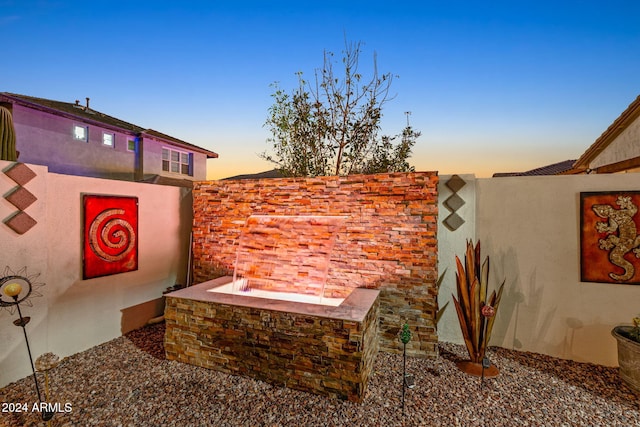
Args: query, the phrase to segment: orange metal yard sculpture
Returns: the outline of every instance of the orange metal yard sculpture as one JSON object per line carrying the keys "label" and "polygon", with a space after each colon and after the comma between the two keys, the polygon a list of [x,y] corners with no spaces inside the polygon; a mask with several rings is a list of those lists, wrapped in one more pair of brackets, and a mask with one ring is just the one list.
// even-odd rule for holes
{"label": "orange metal yard sculpture", "polygon": [[480,266],[480,242],[478,241],[474,249],[473,241],[468,239],[464,266],[456,255],[456,263],[457,269],[456,278],[458,298],[453,297],[463,336],[469,355],[470,359],[456,363],[458,368],[465,373],[490,378],[498,375],[498,370],[485,356],[487,344],[489,340],[505,282],[503,281],[497,293],[493,291],[487,301],[489,269],[489,256]]}

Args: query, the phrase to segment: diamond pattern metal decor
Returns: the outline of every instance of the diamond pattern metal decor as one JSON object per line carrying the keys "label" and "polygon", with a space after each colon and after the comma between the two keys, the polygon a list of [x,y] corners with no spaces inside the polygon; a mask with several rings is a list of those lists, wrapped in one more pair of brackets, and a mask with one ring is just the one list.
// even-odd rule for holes
{"label": "diamond pattern metal decor", "polygon": [[446,226],[452,231],[454,231],[464,224],[465,221],[458,215],[456,213],[452,213],[443,221],[445,225]]}
{"label": "diamond pattern metal decor", "polygon": [[19,187],[13,191],[4,198],[15,206],[20,210],[24,210],[36,201],[37,197],[23,187]]}
{"label": "diamond pattern metal decor", "polygon": [[452,212],[443,222],[444,224],[449,230],[454,231],[466,222],[455,212],[465,204],[465,201],[456,193],[467,184],[465,181],[457,175],[453,175],[445,184],[454,193],[444,201],[444,206]]}
{"label": "diamond pattern metal decor", "polygon": [[23,186],[30,181],[36,176],[36,173],[31,170],[26,164],[22,163],[17,163],[8,170],[4,172],[7,176],[17,183],[18,185]]}
{"label": "diamond pattern metal decor", "polygon": [[18,234],[22,235],[35,226],[37,222],[29,215],[22,211],[19,211],[14,215],[4,222],[8,227]]}
{"label": "diamond pattern metal decor", "polygon": [[446,186],[450,189],[455,193],[457,193],[460,189],[466,185],[466,182],[461,178],[457,175],[453,175],[446,183]]}
{"label": "diamond pattern metal decor", "polygon": [[36,201],[38,198],[23,186],[38,175],[33,171],[24,163],[16,163],[3,173],[19,185],[3,197],[20,210],[3,222],[16,233],[21,235],[25,233],[37,224],[36,220],[23,211]]}
{"label": "diamond pattern metal decor", "polygon": [[459,195],[454,193],[454,194],[447,199],[444,203],[447,208],[451,211],[454,212],[456,211],[465,204],[465,202]]}

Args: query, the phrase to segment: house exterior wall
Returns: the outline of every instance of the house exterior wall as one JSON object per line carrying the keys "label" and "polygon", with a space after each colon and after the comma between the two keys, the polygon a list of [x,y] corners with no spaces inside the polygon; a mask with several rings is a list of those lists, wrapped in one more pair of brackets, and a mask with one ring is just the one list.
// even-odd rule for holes
{"label": "house exterior wall", "polygon": [[[149,318],[162,314],[161,304],[158,312],[131,313],[145,308],[148,302],[162,301],[162,293],[168,286],[185,282],[192,214],[191,190],[185,188],[48,173],[46,166],[28,165],[37,176],[23,186],[38,199],[24,211],[38,222],[35,226],[21,236],[0,222],[0,269],[8,267],[15,273],[25,267],[27,274],[36,276],[33,281],[45,285],[37,290],[42,296],[31,297],[32,307],[21,303],[23,315],[32,317],[27,329],[34,359],[48,351],[63,357],[82,351],[115,338],[133,328],[143,326]],[[83,193],[131,196],[138,196],[138,270],[86,280],[82,279],[82,204],[81,197]],[[0,309],[0,387],[30,374],[26,345],[21,331],[11,323],[18,317],[5,309]],[[2,172],[0,172],[0,194],[6,194],[14,190],[17,184]],[[9,218],[17,208],[4,199],[0,199],[0,218]],[[13,163],[0,160],[0,171],[7,170]],[[137,315],[134,324],[129,322],[128,314]]]}
{"label": "house exterior wall", "polygon": [[640,157],[640,116],[617,136],[590,164],[591,169],[634,158]]}
{"label": "house exterior wall", "polygon": [[[133,181],[137,181],[157,175],[166,177],[193,181],[206,179],[207,155],[175,143],[148,136],[141,137],[135,132],[69,118],[17,104],[11,106],[16,132],[16,147],[20,154],[19,161],[26,163],[48,166],[50,172],[65,174]],[[192,158],[192,175],[162,171],[162,147],[168,147],[180,152],[189,153]],[[74,139],[74,125],[86,126],[88,130],[88,141]],[[114,134],[113,146],[104,145],[103,140],[103,133]],[[136,150],[129,150],[128,141],[136,141]]]}
{"label": "house exterior wall", "polygon": [[[206,180],[206,176],[207,158],[205,154],[200,153],[181,148],[154,138],[144,137],[142,140],[143,165],[144,171],[144,178],[154,175],[166,176],[171,178],[184,179],[196,181],[201,181]],[[190,153],[193,157],[193,176],[186,175],[178,173],[167,172],[162,170],[162,148],[164,147],[187,153]]]}
{"label": "house exterior wall", "polygon": [[[19,161],[26,163],[48,166],[50,172],[95,177],[128,180],[134,180],[135,152],[127,151],[127,140],[135,138],[135,135],[120,132],[104,127],[89,125],[88,142],[74,139],[73,133],[75,125],[85,125],[82,121],[78,121],[21,106],[14,103],[12,111],[16,133],[16,147],[20,154]],[[110,147],[103,144],[103,132],[115,133],[114,147]]]}
{"label": "house exterior wall", "polygon": [[[506,284],[496,319],[490,345],[545,354],[561,358],[612,366],[617,365],[616,341],[611,335],[612,327],[622,323],[630,323],[632,317],[640,311],[640,286],[580,282],[580,192],[638,190],[638,178],[633,174],[586,175],[500,178],[496,179],[477,179],[475,183],[475,237],[471,228],[460,234],[444,232],[441,217],[438,234],[441,248],[445,240],[456,239],[456,255],[464,257],[464,239],[473,237],[481,241],[482,257],[490,256],[490,289],[495,289],[505,279]],[[455,294],[455,261],[453,257],[440,255],[440,270],[447,269],[446,277],[440,290],[440,307],[451,301],[451,293]],[[455,313],[450,314],[439,323],[438,334],[441,340],[459,343],[463,342]],[[445,310],[454,312],[453,302]]]}

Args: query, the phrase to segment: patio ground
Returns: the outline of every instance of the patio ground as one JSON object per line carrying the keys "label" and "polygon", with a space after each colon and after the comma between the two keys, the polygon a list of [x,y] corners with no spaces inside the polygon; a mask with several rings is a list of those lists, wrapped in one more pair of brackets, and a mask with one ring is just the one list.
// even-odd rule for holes
{"label": "patio ground", "polygon": [[[66,402],[68,412],[56,414],[51,425],[58,426],[373,426],[640,426],[640,396],[635,395],[619,379],[615,368],[563,360],[538,354],[491,348],[488,355],[500,370],[500,376],[480,383],[480,379],[463,374],[454,365],[466,355],[464,346],[440,343],[440,357],[437,361],[411,358],[407,359],[407,372],[414,375],[416,387],[406,392],[404,413],[401,404],[402,356],[380,353],[376,361],[375,371],[370,381],[366,398],[362,404],[334,400],[257,381],[166,360],[162,346],[164,327],[163,323],[147,327],[65,359],[50,375],[51,402],[59,402],[63,410]],[[28,377],[0,389],[0,401],[3,405],[0,426],[19,426],[46,425],[30,407],[37,400],[32,377]],[[28,403],[29,409],[26,413],[6,412],[7,403]]]}

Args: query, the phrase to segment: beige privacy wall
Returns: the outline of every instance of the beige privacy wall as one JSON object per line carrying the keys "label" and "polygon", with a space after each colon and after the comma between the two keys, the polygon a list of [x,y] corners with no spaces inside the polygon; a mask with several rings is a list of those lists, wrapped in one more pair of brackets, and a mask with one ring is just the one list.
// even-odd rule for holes
{"label": "beige privacy wall", "polygon": [[423,172],[329,177],[199,182],[194,187],[193,265],[195,284],[233,272],[238,239],[250,215],[303,215],[346,216],[343,227],[338,233],[329,268],[327,290],[338,295],[342,290],[363,287],[380,289],[380,348],[387,351],[399,351],[402,347],[397,335],[403,323],[408,321],[414,336],[408,347],[408,354],[435,357],[437,340],[434,321],[437,308],[435,283],[437,279],[437,188],[438,178],[436,172]]}
{"label": "beige privacy wall", "polygon": [[[29,276],[33,283],[40,285],[37,290],[40,295],[30,298],[31,305],[21,304],[23,315],[32,317],[26,328],[34,359],[48,351],[63,357],[82,351],[115,338],[132,328],[144,325],[148,319],[162,313],[162,293],[168,286],[185,281],[192,210],[190,190],[182,188],[48,173],[47,167],[28,164],[35,176],[21,186],[36,198],[32,203],[22,208],[36,223],[22,234],[17,233],[4,223],[0,223],[0,272],[8,268],[14,273]],[[138,197],[138,270],[87,280],[82,280],[82,193]],[[11,323],[17,318],[17,313],[10,314],[7,309],[0,309],[0,387],[32,373],[22,330]],[[3,173],[15,164],[0,160],[0,195],[11,194],[19,185]],[[0,199],[0,217],[3,221],[14,216],[18,208],[4,199]]]}
{"label": "beige privacy wall", "polygon": [[[439,295],[440,307],[446,306],[455,290],[455,254],[463,258],[466,238],[480,239],[483,258],[488,255],[491,261],[490,290],[506,279],[503,297],[496,319],[490,344],[506,348],[541,353],[565,359],[617,366],[616,340],[611,336],[611,329],[618,324],[630,323],[633,316],[640,313],[640,285],[633,285],[580,282],[580,192],[640,190],[640,173],[620,174],[487,178],[479,179],[466,175],[460,175],[467,183],[458,193],[466,202],[458,211],[465,222],[457,231],[450,231],[441,221],[448,215],[443,206],[438,232],[440,272],[447,271]],[[440,340],[463,343],[453,304],[449,303],[438,326]],[[452,193],[444,184],[450,177],[441,175],[441,201],[445,202]]]}

